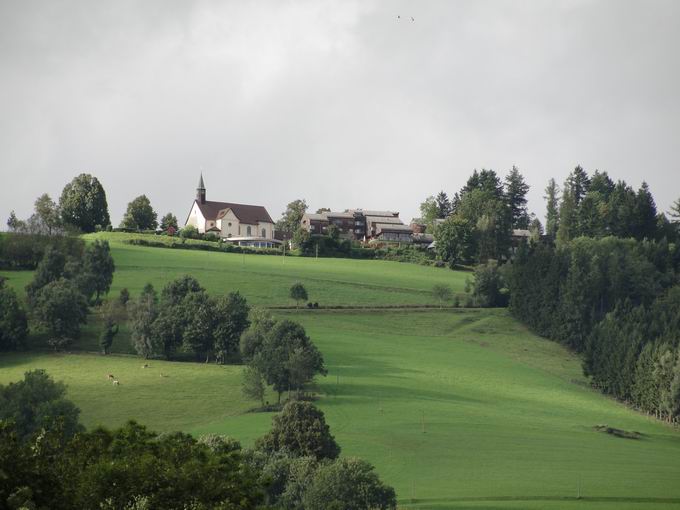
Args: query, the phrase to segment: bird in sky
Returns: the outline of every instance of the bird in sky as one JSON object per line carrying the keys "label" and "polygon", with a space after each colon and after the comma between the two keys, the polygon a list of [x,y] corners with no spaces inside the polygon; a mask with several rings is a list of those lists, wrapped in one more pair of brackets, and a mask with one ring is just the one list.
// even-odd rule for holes
{"label": "bird in sky", "polygon": [[411,17],[411,22],[414,22],[415,21],[413,17]]}

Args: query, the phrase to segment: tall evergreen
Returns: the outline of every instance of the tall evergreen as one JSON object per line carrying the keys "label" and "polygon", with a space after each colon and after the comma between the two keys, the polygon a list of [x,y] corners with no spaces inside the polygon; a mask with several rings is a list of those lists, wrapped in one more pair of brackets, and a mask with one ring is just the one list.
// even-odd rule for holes
{"label": "tall evergreen", "polygon": [[577,166],[570,174],[565,185],[565,194],[567,189],[570,191],[573,197],[575,205],[578,206],[585,195],[588,192],[590,184],[590,180],[586,171],[581,166]]}
{"label": "tall evergreen", "polygon": [[510,210],[511,219],[513,228],[518,229],[528,229],[530,219],[527,210],[527,202],[526,195],[529,189],[529,185],[525,181],[523,177],[516,166],[513,166],[512,169],[506,177],[505,182],[505,192]]}
{"label": "tall evergreen", "polygon": [[638,239],[643,239],[645,238],[652,239],[656,237],[657,213],[656,205],[647,183],[643,182],[635,197],[635,208],[634,213],[635,221],[633,229],[633,235]]}
{"label": "tall evergreen", "polygon": [[563,245],[567,243],[575,237],[576,237],[577,221],[577,204],[571,187],[567,183],[565,186],[560,207],[559,220],[559,225],[556,236],[558,245]]}
{"label": "tall evergreen", "polygon": [[451,212],[451,203],[447,195],[444,191],[440,191],[435,198],[435,201],[437,209],[437,214],[439,219],[443,219],[449,216]]}
{"label": "tall evergreen", "polygon": [[556,183],[554,178],[551,178],[545,190],[546,195],[543,197],[547,200],[546,209],[546,227],[545,231],[547,235],[554,239],[556,237],[559,225],[559,195],[560,191]]}
{"label": "tall evergreen", "polygon": [[599,192],[607,200],[614,189],[615,185],[614,183],[606,171],[602,172],[596,170],[591,178],[589,187],[589,191],[594,192]]}

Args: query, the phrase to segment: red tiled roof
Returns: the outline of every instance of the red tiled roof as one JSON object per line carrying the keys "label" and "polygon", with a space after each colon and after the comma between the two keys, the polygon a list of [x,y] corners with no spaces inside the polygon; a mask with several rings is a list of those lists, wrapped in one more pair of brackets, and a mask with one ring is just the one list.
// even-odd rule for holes
{"label": "red tiled roof", "polygon": [[197,204],[202,214],[206,220],[217,220],[219,212],[227,209],[231,209],[241,223],[256,225],[259,222],[265,222],[274,223],[267,211],[263,206],[259,206],[239,204],[211,201],[206,201],[202,204],[197,201]]}

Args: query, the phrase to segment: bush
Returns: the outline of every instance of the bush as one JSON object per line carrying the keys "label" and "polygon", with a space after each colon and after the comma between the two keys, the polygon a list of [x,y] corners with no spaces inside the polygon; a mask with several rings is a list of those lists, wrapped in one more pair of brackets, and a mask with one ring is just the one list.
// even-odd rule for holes
{"label": "bush", "polygon": [[196,239],[199,237],[199,233],[196,227],[195,227],[191,225],[187,225],[181,229],[180,232],[180,236],[184,239]]}

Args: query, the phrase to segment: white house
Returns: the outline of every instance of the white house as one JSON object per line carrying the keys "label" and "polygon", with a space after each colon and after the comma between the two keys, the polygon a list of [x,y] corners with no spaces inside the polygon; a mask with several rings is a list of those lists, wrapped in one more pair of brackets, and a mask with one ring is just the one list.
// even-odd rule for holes
{"label": "white house", "polygon": [[264,206],[259,206],[212,201],[206,201],[206,188],[201,174],[197,190],[197,194],[185,223],[185,226],[192,225],[201,233],[214,233],[226,241],[242,246],[249,246],[259,248],[268,248],[280,244],[280,241],[274,239],[274,223]]}

